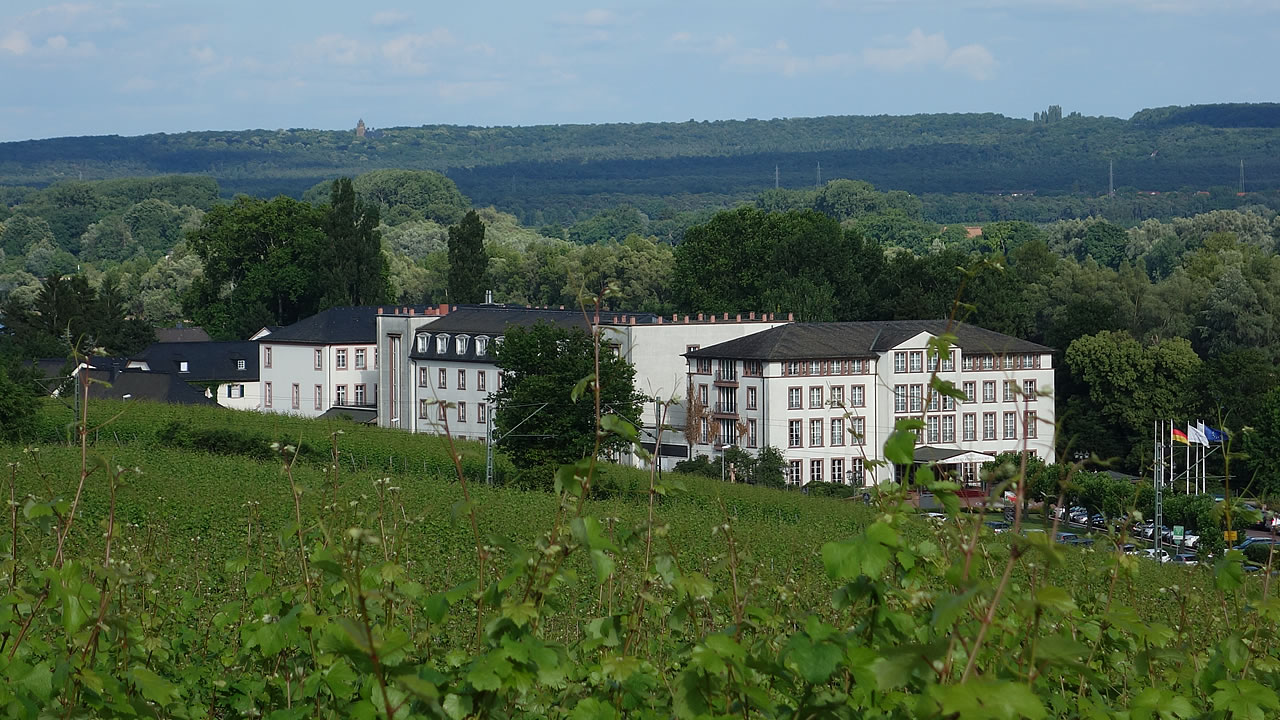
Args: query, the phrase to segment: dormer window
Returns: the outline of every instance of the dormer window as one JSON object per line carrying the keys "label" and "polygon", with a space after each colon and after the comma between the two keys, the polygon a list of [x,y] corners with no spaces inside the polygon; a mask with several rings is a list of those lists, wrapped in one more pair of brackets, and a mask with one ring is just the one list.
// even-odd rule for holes
{"label": "dormer window", "polygon": [[246,369],[246,361],[242,359],[238,359],[236,362],[236,370],[242,371]]}
{"label": "dormer window", "polygon": [[179,364],[179,373],[189,373],[189,365],[188,361],[179,361],[178,366]]}
{"label": "dormer window", "polygon": [[476,346],[475,351],[477,356],[484,356],[487,352],[487,347],[489,340],[488,336],[476,336]]}
{"label": "dormer window", "polygon": [[464,335],[460,335],[455,338],[455,350],[458,355],[463,355],[467,352],[470,336]]}
{"label": "dormer window", "polygon": [[425,333],[416,336],[416,351],[419,353],[426,353],[429,346],[430,335]]}
{"label": "dormer window", "polygon": [[436,353],[440,355],[446,354],[448,350],[449,335],[445,334],[436,335]]}

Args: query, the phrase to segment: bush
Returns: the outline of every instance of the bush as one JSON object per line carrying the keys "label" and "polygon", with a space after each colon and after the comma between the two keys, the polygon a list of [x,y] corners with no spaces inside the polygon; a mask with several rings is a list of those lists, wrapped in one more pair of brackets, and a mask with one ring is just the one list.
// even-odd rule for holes
{"label": "bush", "polygon": [[[263,461],[276,457],[279,452],[268,437],[254,433],[226,428],[197,428],[180,421],[170,421],[156,431],[156,441],[160,446],[219,455],[241,456]],[[283,440],[279,445],[297,447],[297,458],[320,463],[330,462],[329,452],[314,448],[306,443],[291,443]]]}
{"label": "bush", "polygon": [[29,387],[30,383],[23,383],[10,377],[9,373],[0,366],[0,440],[30,440],[35,431],[37,403],[33,393]]}

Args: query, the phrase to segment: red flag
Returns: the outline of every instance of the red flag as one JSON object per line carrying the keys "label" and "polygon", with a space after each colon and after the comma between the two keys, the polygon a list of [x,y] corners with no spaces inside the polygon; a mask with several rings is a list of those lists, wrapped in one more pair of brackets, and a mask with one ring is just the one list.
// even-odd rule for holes
{"label": "red flag", "polygon": [[1173,428],[1172,433],[1172,439],[1177,442],[1185,444],[1189,443],[1186,433],[1176,428]]}

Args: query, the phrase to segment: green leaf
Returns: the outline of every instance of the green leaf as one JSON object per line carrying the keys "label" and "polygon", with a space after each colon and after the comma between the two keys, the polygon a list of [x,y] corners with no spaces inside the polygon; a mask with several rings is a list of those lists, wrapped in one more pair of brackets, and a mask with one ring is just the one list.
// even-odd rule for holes
{"label": "green leaf", "polygon": [[576,383],[571,392],[571,401],[575,403],[578,401],[586,390],[587,386],[594,381],[596,376],[592,373],[581,379]]}
{"label": "green leaf", "polygon": [[425,604],[425,610],[429,621],[434,624],[440,623],[446,617],[449,607],[449,602],[443,593],[435,593],[427,598]]}
{"label": "green leaf", "polygon": [[1234,591],[1244,584],[1243,560],[1244,556],[1241,551],[1232,549],[1228,551],[1216,561],[1214,566],[1215,574],[1215,584],[1218,589],[1227,592]]}
{"label": "green leaf", "polygon": [[179,695],[179,686],[161,677],[145,667],[135,666],[129,671],[135,685],[145,698],[163,707],[170,705]]}
{"label": "green leaf", "polygon": [[471,697],[466,695],[451,694],[446,695],[442,706],[447,716],[453,720],[462,720],[473,712],[473,705]]}
{"label": "green leaf", "polygon": [[1037,720],[1048,716],[1040,700],[1025,684],[999,681],[972,681],[963,684],[932,687],[932,692],[941,705],[943,714],[961,720]]}
{"label": "green leaf", "polygon": [[628,441],[633,443],[638,441],[638,431],[636,426],[620,416],[613,414],[606,414],[601,417],[600,421],[602,430],[606,432],[612,433]]}
{"label": "green leaf", "polygon": [[1263,720],[1276,717],[1276,710],[1280,710],[1280,701],[1275,691],[1249,679],[1233,680],[1224,679],[1215,683],[1214,687],[1219,689],[1211,696],[1214,710],[1229,713],[1232,718],[1252,720]]}
{"label": "green leaf", "polygon": [[570,720],[615,720],[619,717],[612,706],[592,698],[584,698],[575,707],[570,716]]}
{"label": "green leaf", "polygon": [[251,596],[255,596],[260,594],[268,588],[270,584],[270,579],[261,571],[257,571],[250,579],[246,586],[246,592]]}
{"label": "green leaf", "polygon": [[787,659],[806,682],[816,685],[828,680],[843,658],[843,653],[840,647],[830,643],[812,641],[806,633],[796,633],[788,644]]}
{"label": "green leaf", "polygon": [[1043,608],[1048,608],[1064,614],[1069,614],[1077,609],[1076,603],[1066,591],[1060,588],[1052,586],[1046,586],[1038,590],[1035,597],[1036,604]]}
{"label": "green leaf", "polygon": [[[899,420],[894,430],[885,442],[884,447],[884,453],[886,460],[895,464],[909,466],[914,463],[914,450],[917,437],[910,427],[905,427],[913,422],[909,420]],[[920,424],[918,420],[914,424]]]}

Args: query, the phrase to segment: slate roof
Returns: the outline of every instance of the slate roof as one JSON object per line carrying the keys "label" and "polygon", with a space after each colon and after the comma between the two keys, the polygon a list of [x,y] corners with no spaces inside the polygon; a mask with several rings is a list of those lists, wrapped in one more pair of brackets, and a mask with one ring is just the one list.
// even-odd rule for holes
{"label": "slate roof", "polygon": [[158,328],[155,332],[157,342],[164,343],[189,342],[207,342],[211,340],[210,336],[203,328],[197,327],[179,327],[170,328]]}
{"label": "slate roof", "polygon": [[130,370],[117,372],[110,370],[90,370],[91,378],[107,383],[96,382],[88,384],[90,398],[109,399],[128,399],[177,404],[217,406],[216,400],[207,397],[203,391],[192,386],[173,374]]}
{"label": "slate roof", "polygon": [[[938,336],[946,331],[947,320],[903,320],[824,323],[792,323],[686,353],[687,357],[727,358],[769,360],[797,360],[842,357],[874,357],[923,332]],[[1051,348],[967,324],[957,323],[951,331],[961,349],[971,353],[1052,352]]]}
{"label": "slate roof", "polygon": [[[177,373],[185,382],[255,382],[259,380],[258,342],[249,341],[211,342],[168,342],[154,343],[139,355],[132,358],[131,362],[145,362],[150,372],[165,373]],[[187,362],[188,372],[180,372],[180,362]],[[237,369],[240,361],[246,363],[243,370]]]}
{"label": "slate roof", "polygon": [[[483,355],[477,355],[475,337],[486,336],[492,341],[503,335],[509,326],[531,327],[541,322],[564,328],[589,328],[589,323],[581,310],[564,310],[492,305],[480,306],[458,306],[447,315],[425,325],[417,331],[417,335],[433,335],[424,351],[419,351],[415,338],[410,358],[424,360],[443,360],[473,362],[492,362],[492,343]],[[652,314],[615,311],[600,311],[600,323],[622,322],[622,318],[635,318],[636,324],[649,324],[657,321],[657,316]],[[437,353],[434,336],[441,333],[451,336],[445,353]],[[458,354],[454,338],[459,335],[471,336],[465,352]]]}
{"label": "slate roof", "polygon": [[[257,341],[272,343],[278,342],[325,345],[334,344],[374,344],[376,340],[376,320],[379,308],[372,306],[347,306],[330,308],[290,325],[275,330]],[[425,315],[430,311],[437,310],[437,306],[411,306],[413,310]]]}

